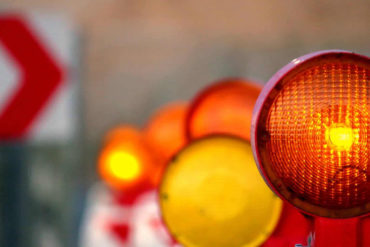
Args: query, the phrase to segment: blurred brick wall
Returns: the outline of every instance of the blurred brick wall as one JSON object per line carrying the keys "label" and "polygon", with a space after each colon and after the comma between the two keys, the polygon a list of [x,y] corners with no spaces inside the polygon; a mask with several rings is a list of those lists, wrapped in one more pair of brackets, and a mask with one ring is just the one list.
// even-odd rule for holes
{"label": "blurred brick wall", "polygon": [[370,1],[366,0],[351,1],[337,0],[318,1],[274,0],[236,0],[232,1],[190,0],[186,1],[130,0],[0,0],[0,7],[14,9],[62,14],[68,17],[80,27],[83,40],[84,65],[86,74],[84,84],[85,117],[88,140],[98,142],[102,134],[111,126],[124,122],[142,125],[154,109],[171,100],[191,98],[198,89],[218,78],[229,76],[244,76],[264,82],[276,71],[293,58],[314,50],[336,48],[352,50],[370,55],[370,31]]}

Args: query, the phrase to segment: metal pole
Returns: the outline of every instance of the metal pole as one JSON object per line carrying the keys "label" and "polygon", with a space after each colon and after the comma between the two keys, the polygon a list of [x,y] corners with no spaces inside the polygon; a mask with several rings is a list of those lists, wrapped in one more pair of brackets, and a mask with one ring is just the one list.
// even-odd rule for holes
{"label": "metal pole", "polygon": [[27,213],[26,214],[27,205],[26,207],[27,195],[27,174],[26,167],[24,160],[24,147],[22,143],[7,143],[0,145],[0,164],[1,168],[0,177],[0,232],[0,246],[5,246],[20,247],[27,237],[26,236],[25,222]]}

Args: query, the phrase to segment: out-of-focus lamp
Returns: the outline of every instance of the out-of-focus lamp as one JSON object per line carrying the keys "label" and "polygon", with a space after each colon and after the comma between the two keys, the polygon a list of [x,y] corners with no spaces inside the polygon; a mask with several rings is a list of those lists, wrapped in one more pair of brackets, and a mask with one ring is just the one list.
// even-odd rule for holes
{"label": "out-of-focus lamp", "polygon": [[143,140],[142,135],[139,130],[129,126],[123,126],[113,130],[108,133],[105,143],[98,159],[98,171],[103,180],[112,188],[116,191],[123,192],[126,196],[139,191],[145,188],[154,187],[151,183],[151,175],[155,169],[153,156]]}
{"label": "out-of-focus lamp", "polygon": [[349,247],[360,246],[360,216],[367,215],[370,211],[370,162],[369,158],[370,142],[370,58],[349,52],[333,50],[314,53],[294,60],[275,75],[266,85],[256,103],[252,124],[252,143],[256,161],[262,174],[272,189],[281,197],[305,213],[315,216],[314,247],[324,246]]}
{"label": "out-of-focus lamp", "polygon": [[189,139],[193,139],[205,136],[211,134],[231,134],[245,139],[250,141],[250,130],[253,108],[254,105],[261,90],[262,86],[242,79],[227,79],[216,83],[206,88],[197,95],[189,108],[186,127]]}
{"label": "out-of-focus lamp", "polygon": [[184,129],[185,129],[185,118],[188,107],[188,104],[185,102],[176,102],[170,104],[163,107],[152,116],[148,122],[144,130],[145,138],[148,143],[153,149],[167,160],[171,158],[175,154],[185,145],[186,141]]}
{"label": "out-of-focus lamp", "polygon": [[164,169],[169,160],[182,148],[184,147],[187,141],[185,134],[185,119],[188,107],[187,102],[176,102],[165,106],[160,109],[151,117],[143,131],[145,141],[158,158],[156,165],[156,173],[151,175],[155,184],[158,184]]}
{"label": "out-of-focus lamp", "polygon": [[159,197],[163,218],[169,230],[178,242],[185,246],[203,247],[215,246],[222,247],[259,246],[268,238],[273,231],[278,221],[282,207],[282,202],[265,184],[258,171],[254,162],[250,144],[242,139],[228,136],[211,136],[194,141],[176,155],[166,169],[159,191]]}

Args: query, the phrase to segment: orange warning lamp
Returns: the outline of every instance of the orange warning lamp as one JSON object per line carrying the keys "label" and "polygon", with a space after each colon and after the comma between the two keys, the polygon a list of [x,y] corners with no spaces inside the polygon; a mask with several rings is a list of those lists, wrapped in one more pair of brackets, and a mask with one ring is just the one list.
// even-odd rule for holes
{"label": "orange warning lamp", "polygon": [[176,102],[165,106],[158,111],[152,116],[144,130],[144,135],[146,141],[154,151],[166,161],[170,158],[185,145],[186,141],[185,132],[185,118],[188,107],[188,104],[185,102]]}
{"label": "orange warning lamp", "polygon": [[142,134],[136,127],[129,125],[120,125],[115,127],[108,131],[103,140],[103,144],[105,145],[110,144],[114,142],[122,142],[122,140],[130,140],[131,142],[138,143],[142,142]]}
{"label": "orange warning lamp", "polygon": [[153,169],[153,160],[149,150],[142,139],[141,133],[135,128],[128,126],[122,126],[109,132],[105,140],[105,144],[98,159],[98,170],[100,175],[109,186],[118,191],[126,190],[135,190],[150,181],[149,174],[151,174]]}
{"label": "orange warning lamp", "polygon": [[192,142],[178,153],[169,164],[163,177],[159,192],[159,198],[163,218],[169,230],[181,245],[191,247],[207,247],[211,246],[226,247],[251,247],[260,246],[270,236],[278,222],[282,207],[282,201],[270,191],[259,174],[254,162],[250,144],[243,139],[227,136],[209,136]]}
{"label": "orange warning lamp", "polygon": [[250,140],[250,130],[252,114],[254,105],[261,90],[261,86],[242,79],[228,79],[219,82],[208,87],[195,97],[189,109],[186,127],[189,139],[193,139],[215,133],[222,134],[230,134]]}
{"label": "orange warning lamp", "polygon": [[[344,51],[333,50],[314,53],[294,60],[288,65],[279,71],[267,84],[263,90],[255,106],[251,132],[252,142],[256,160],[260,170],[272,189],[283,198],[306,213],[317,216],[333,218],[348,218],[368,214],[370,210],[370,161],[368,157],[370,148],[370,61],[367,57]],[[316,223],[331,222],[320,230],[339,227],[339,221],[331,221],[317,218]],[[356,239],[344,240],[340,238],[342,242],[331,246],[355,246]],[[324,246],[323,241],[317,239],[323,235],[316,233],[316,246]],[[328,240],[335,241],[334,234],[332,239],[326,235]]]}

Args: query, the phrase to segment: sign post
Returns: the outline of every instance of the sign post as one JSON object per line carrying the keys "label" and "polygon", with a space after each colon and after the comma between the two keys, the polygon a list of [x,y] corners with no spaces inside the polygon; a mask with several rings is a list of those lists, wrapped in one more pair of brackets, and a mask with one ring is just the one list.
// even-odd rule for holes
{"label": "sign post", "polygon": [[17,143],[11,143],[7,144],[3,144],[0,149],[0,162],[2,179],[0,181],[0,193],[2,201],[0,205],[0,219],[1,231],[0,246],[16,246],[14,247],[22,246],[27,241],[24,233],[27,231],[27,225],[25,221],[27,214],[26,205],[28,204],[27,189],[27,167],[24,163],[24,158],[25,152],[24,146]]}

